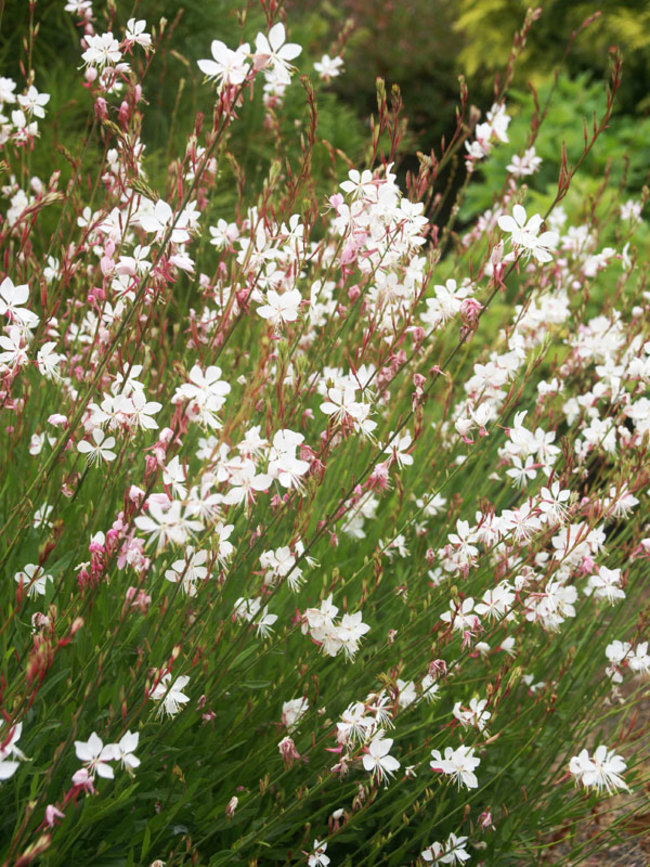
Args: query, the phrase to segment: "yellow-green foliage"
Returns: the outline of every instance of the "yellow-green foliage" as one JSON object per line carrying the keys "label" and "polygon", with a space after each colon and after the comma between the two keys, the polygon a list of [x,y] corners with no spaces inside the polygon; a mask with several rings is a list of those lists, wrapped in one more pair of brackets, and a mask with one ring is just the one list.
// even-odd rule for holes
{"label": "yellow-green foliage", "polygon": [[[595,4],[589,0],[568,3],[564,0],[553,0],[545,3],[541,17],[534,25],[530,33],[526,55],[521,62],[527,77],[535,84],[540,82],[556,64],[572,32],[578,29],[587,18],[600,10],[600,16],[577,41],[571,54],[578,64],[601,68],[606,64],[609,47],[615,44],[619,46],[629,67],[642,66],[650,48],[650,4],[641,2],[606,2]],[[453,27],[465,37],[465,45],[459,55],[459,64],[470,77],[482,70],[493,73],[501,69],[515,32],[519,29],[527,11],[533,4],[525,0],[458,0],[458,13]]]}

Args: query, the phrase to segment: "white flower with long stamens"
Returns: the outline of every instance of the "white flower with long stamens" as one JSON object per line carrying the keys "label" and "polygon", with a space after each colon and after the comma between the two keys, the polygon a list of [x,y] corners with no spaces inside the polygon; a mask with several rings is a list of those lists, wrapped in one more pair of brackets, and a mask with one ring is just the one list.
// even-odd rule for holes
{"label": "white flower with long stamens", "polygon": [[116,441],[112,435],[107,437],[101,428],[95,427],[92,432],[93,444],[85,440],[80,441],[77,446],[79,452],[87,455],[87,460],[90,465],[98,461],[112,462],[116,459],[117,455],[112,449],[115,447]]}
{"label": "white flower with long stamens", "polygon": [[375,734],[366,748],[366,752],[363,757],[363,765],[365,770],[370,773],[380,782],[387,776],[390,777],[400,768],[400,762],[388,754],[393,744],[393,739],[383,737],[384,732],[380,729]]}
{"label": "white flower with long stamens", "polygon": [[327,847],[327,843],[314,839],[313,844],[312,853],[303,853],[308,855],[307,863],[308,867],[328,867],[331,860],[325,853]]}
{"label": "white flower with long stamens", "polygon": [[135,768],[139,766],[141,762],[134,753],[138,746],[139,738],[139,733],[134,733],[127,731],[122,737],[118,743],[113,745],[114,753],[114,759],[120,762],[122,767],[132,774]]}
{"label": "white flower with long stamens", "polygon": [[559,241],[559,236],[556,232],[550,231],[539,234],[543,219],[538,213],[527,219],[526,211],[522,205],[516,204],[513,208],[513,216],[503,215],[498,219],[498,225],[502,230],[511,234],[511,242],[517,253],[522,251],[525,257],[533,256],[538,262],[543,263],[552,261],[552,257],[549,251],[555,248]]}
{"label": "white flower with long stamens", "polygon": [[39,93],[37,89],[31,84],[25,94],[17,97],[18,102],[22,110],[33,117],[44,118],[45,114],[44,106],[50,101],[50,94],[44,93]]}
{"label": "white flower with long stamens", "polygon": [[438,750],[431,750],[432,760],[429,765],[433,771],[441,772],[451,777],[457,782],[459,788],[463,785],[469,788],[478,788],[478,781],[474,771],[480,763],[480,759],[474,757],[474,749],[461,745],[456,751],[451,747],[445,747],[444,759]]}
{"label": "white flower with long stamens", "polygon": [[178,676],[172,684],[171,679],[171,673],[164,674],[150,695],[153,700],[161,703],[156,716],[160,716],[164,713],[171,717],[175,716],[181,709],[184,704],[189,701],[189,697],[182,692],[190,680],[189,676]]}
{"label": "white flower with long stamens", "polygon": [[251,66],[247,61],[250,53],[249,43],[245,43],[241,45],[234,51],[230,49],[221,40],[214,40],[211,44],[212,59],[197,60],[197,64],[208,80],[215,80],[219,88],[240,85],[245,81]]}
{"label": "white flower with long stamens", "polygon": [[620,775],[626,770],[626,763],[622,756],[615,754],[613,750],[609,750],[605,745],[599,745],[591,758],[586,748],[570,760],[569,767],[570,772],[575,778],[577,782],[588,788],[595,788],[599,794],[604,788],[610,795],[617,789],[630,790]]}
{"label": "white flower with long stamens", "polygon": [[167,498],[157,499],[150,497],[147,502],[148,514],[140,515],[135,518],[136,527],[143,532],[149,534],[150,541],[157,540],[157,551],[161,550],[170,542],[181,545],[185,544],[189,532],[198,531],[203,527],[200,522],[189,519],[182,514],[182,504],[176,500],[172,501]]}
{"label": "white flower with long stamens", "polygon": [[114,779],[114,774],[113,768],[107,763],[117,758],[115,744],[109,744],[104,746],[103,742],[94,731],[87,742],[75,741],[75,752],[77,757],[83,762],[89,773],[92,777],[96,774],[103,778]]}
{"label": "white flower with long stamens", "polygon": [[178,387],[172,398],[172,404],[177,404],[185,400],[190,401],[185,413],[191,420],[195,420],[212,429],[219,429],[222,425],[217,414],[225,403],[226,396],[231,392],[230,384],[221,379],[222,374],[221,367],[209,365],[204,372],[199,365],[194,365],[189,374],[189,381]]}

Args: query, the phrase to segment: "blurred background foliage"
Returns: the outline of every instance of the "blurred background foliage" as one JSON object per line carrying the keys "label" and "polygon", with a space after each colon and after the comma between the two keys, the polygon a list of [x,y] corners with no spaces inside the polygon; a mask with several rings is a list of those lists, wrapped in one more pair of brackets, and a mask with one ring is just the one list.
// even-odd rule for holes
{"label": "blurred background foliage", "polygon": [[[459,92],[458,75],[466,75],[470,102],[484,112],[491,105],[496,78],[503,73],[516,31],[520,29],[529,4],[524,0],[283,0],[281,14],[286,14],[290,37],[305,47],[297,66],[315,82],[319,141],[313,156],[312,176],[318,193],[331,188],[331,177],[347,171],[337,150],[359,165],[367,151],[370,115],[376,112],[376,77],[400,86],[409,126],[402,169],[417,169],[416,150],[439,152],[440,139],[453,133]],[[544,97],[558,64],[563,72],[552,112],[537,143],[538,155],[558,163],[560,141],[566,138],[569,155],[582,145],[582,121],[603,102],[611,44],[620,46],[624,60],[624,75],[610,134],[603,139],[588,169],[598,178],[610,158],[622,172],[625,153],[633,154],[628,179],[629,189],[639,190],[648,177],[642,160],[650,124],[650,4],[645,0],[601,0],[547,0],[529,35],[508,102],[510,113],[531,116],[533,105],[529,83]],[[98,32],[109,28],[114,21],[117,34],[130,16],[145,18],[170,48],[156,56],[145,79],[146,110],[142,138],[147,146],[147,168],[153,185],[164,191],[170,158],[183,153],[198,111],[210,118],[214,91],[204,85],[195,60],[209,56],[210,42],[217,37],[231,46],[254,39],[256,32],[267,28],[263,4],[252,0],[94,0]],[[51,151],[57,147],[76,152],[81,131],[91,122],[91,103],[82,86],[79,32],[74,17],[64,10],[64,0],[37,0],[35,18],[41,24],[32,59],[38,89],[52,93],[47,123],[41,124],[43,141],[31,157],[33,173],[46,178],[51,170]],[[300,136],[310,120],[301,83],[294,80],[274,128],[265,122],[260,89],[232,129],[231,149],[251,190],[259,190],[277,154],[277,137],[281,136],[289,163],[296,167],[301,159]],[[27,53],[22,41],[30,20],[27,0],[0,0],[0,73],[21,80],[20,63]],[[312,64],[326,52],[333,56],[343,50],[345,73],[327,85],[319,83]],[[489,179],[472,193],[463,210],[464,218],[489,205],[493,192]],[[216,204],[226,209],[235,204],[233,167],[225,165]],[[601,14],[576,41],[567,59],[562,58],[572,32],[598,10]],[[505,162],[526,144],[523,126],[520,135],[497,158]],[[550,183],[550,165],[532,183]]]}

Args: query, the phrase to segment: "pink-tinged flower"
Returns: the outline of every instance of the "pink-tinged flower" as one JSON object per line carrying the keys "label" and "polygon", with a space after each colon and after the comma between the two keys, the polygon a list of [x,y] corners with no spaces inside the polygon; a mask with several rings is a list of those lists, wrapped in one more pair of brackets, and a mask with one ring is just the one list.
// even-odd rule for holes
{"label": "pink-tinged flower", "polygon": [[387,776],[393,776],[400,766],[400,762],[388,754],[393,744],[393,739],[383,737],[384,732],[380,729],[376,733],[366,748],[367,752],[363,755],[363,765],[365,770],[373,775],[380,782]]}
{"label": "pink-tinged flower", "polygon": [[461,745],[457,750],[447,746],[445,750],[444,759],[438,750],[431,750],[432,760],[429,765],[433,771],[444,773],[457,782],[458,786],[464,785],[468,788],[478,788],[478,781],[474,771],[480,763],[480,759],[474,757],[474,749]]}
{"label": "pink-tinged flower", "polygon": [[550,262],[552,257],[549,251],[556,247],[560,239],[556,232],[548,231],[538,235],[544,219],[537,213],[527,220],[526,210],[520,204],[516,204],[513,209],[513,216],[503,215],[498,219],[498,225],[503,231],[511,233],[511,242],[516,251],[523,251],[526,257],[532,256],[540,263]]}
{"label": "pink-tinged flower", "polygon": [[250,67],[247,61],[250,53],[249,44],[245,43],[241,45],[234,51],[230,49],[221,40],[214,40],[211,44],[211,52],[214,60],[198,60],[197,64],[208,80],[213,79],[217,82],[218,87],[237,86],[244,82],[248,74]]}
{"label": "pink-tinged flower", "polygon": [[535,148],[531,147],[526,150],[523,156],[513,155],[511,162],[506,168],[514,177],[522,177],[534,174],[540,167],[542,163],[542,159],[536,155]]}
{"label": "pink-tinged flower", "polygon": [[301,757],[297,749],[293,740],[290,736],[286,736],[278,743],[278,747],[284,766],[290,769],[293,765],[294,761],[299,760]]}
{"label": "pink-tinged flower", "polygon": [[63,819],[66,815],[53,804],[47,804],[45,811],[45,822],[47,826],[51,828],[55,826],[56,819]]}
{"label": "pink-tinged flower", "polygon": [[137,20],[131,17],[127,22],[125,36],[125,42],[128,47],[136,43],[146,50],[151,47],[152,39],[150,35],[146,31],[146,20]]}
{"label": "pink-tinged flower", "polygon": [[115,744],[109,744],[104,746],[103,742],[94,731],[87,742],[75,741],[75,752],[77,757],[81,760],[92,778],[96,774],[103,778],[114,779],[114,774],[113,768],[107,763],[117,758]]}
{"label": "pink-tinged flower", "polygon": [[94,779],[86,767],[82,767],[73,774],[72,781],[75,786],[82,788],[90,794],[95,794],[94,784]]}
{"label": "pink-tinged flower", "polygon": [[325,854],[327,847],[327,843],[314,839],[312,852],[311,854],[305,853],[303,854],[308,854],[307,867],[328,867],[331,859]]}
{"label": "pink-tinged flower", "polygon": [[262,33],[257,34],[255,42],[257,60],[264,64],[266,77],[278,82],[290,84],[290,62],[301,54],[303,47],[294,43],[286,43],[286,32],[283,22],[278,22],[269,31],[268,38]]}

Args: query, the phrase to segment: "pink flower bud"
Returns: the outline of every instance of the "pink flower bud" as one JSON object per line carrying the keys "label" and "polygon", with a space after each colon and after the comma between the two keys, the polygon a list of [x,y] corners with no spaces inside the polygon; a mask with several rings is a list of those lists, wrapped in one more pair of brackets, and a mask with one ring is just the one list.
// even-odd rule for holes
{"label": "pink flower bud", "polygon": [[279,741],[278,748],[285,766],[289,768],[293,766],[294,761],[301,758],[299,753],[292,738],[288,736]]}
{"label": "pink flower bud", "polygon": [[64,818],[65,814],[52,804],[47,804],[45,811],[45,822],[50,828],[54,827],[56,819],[60,819]]}

